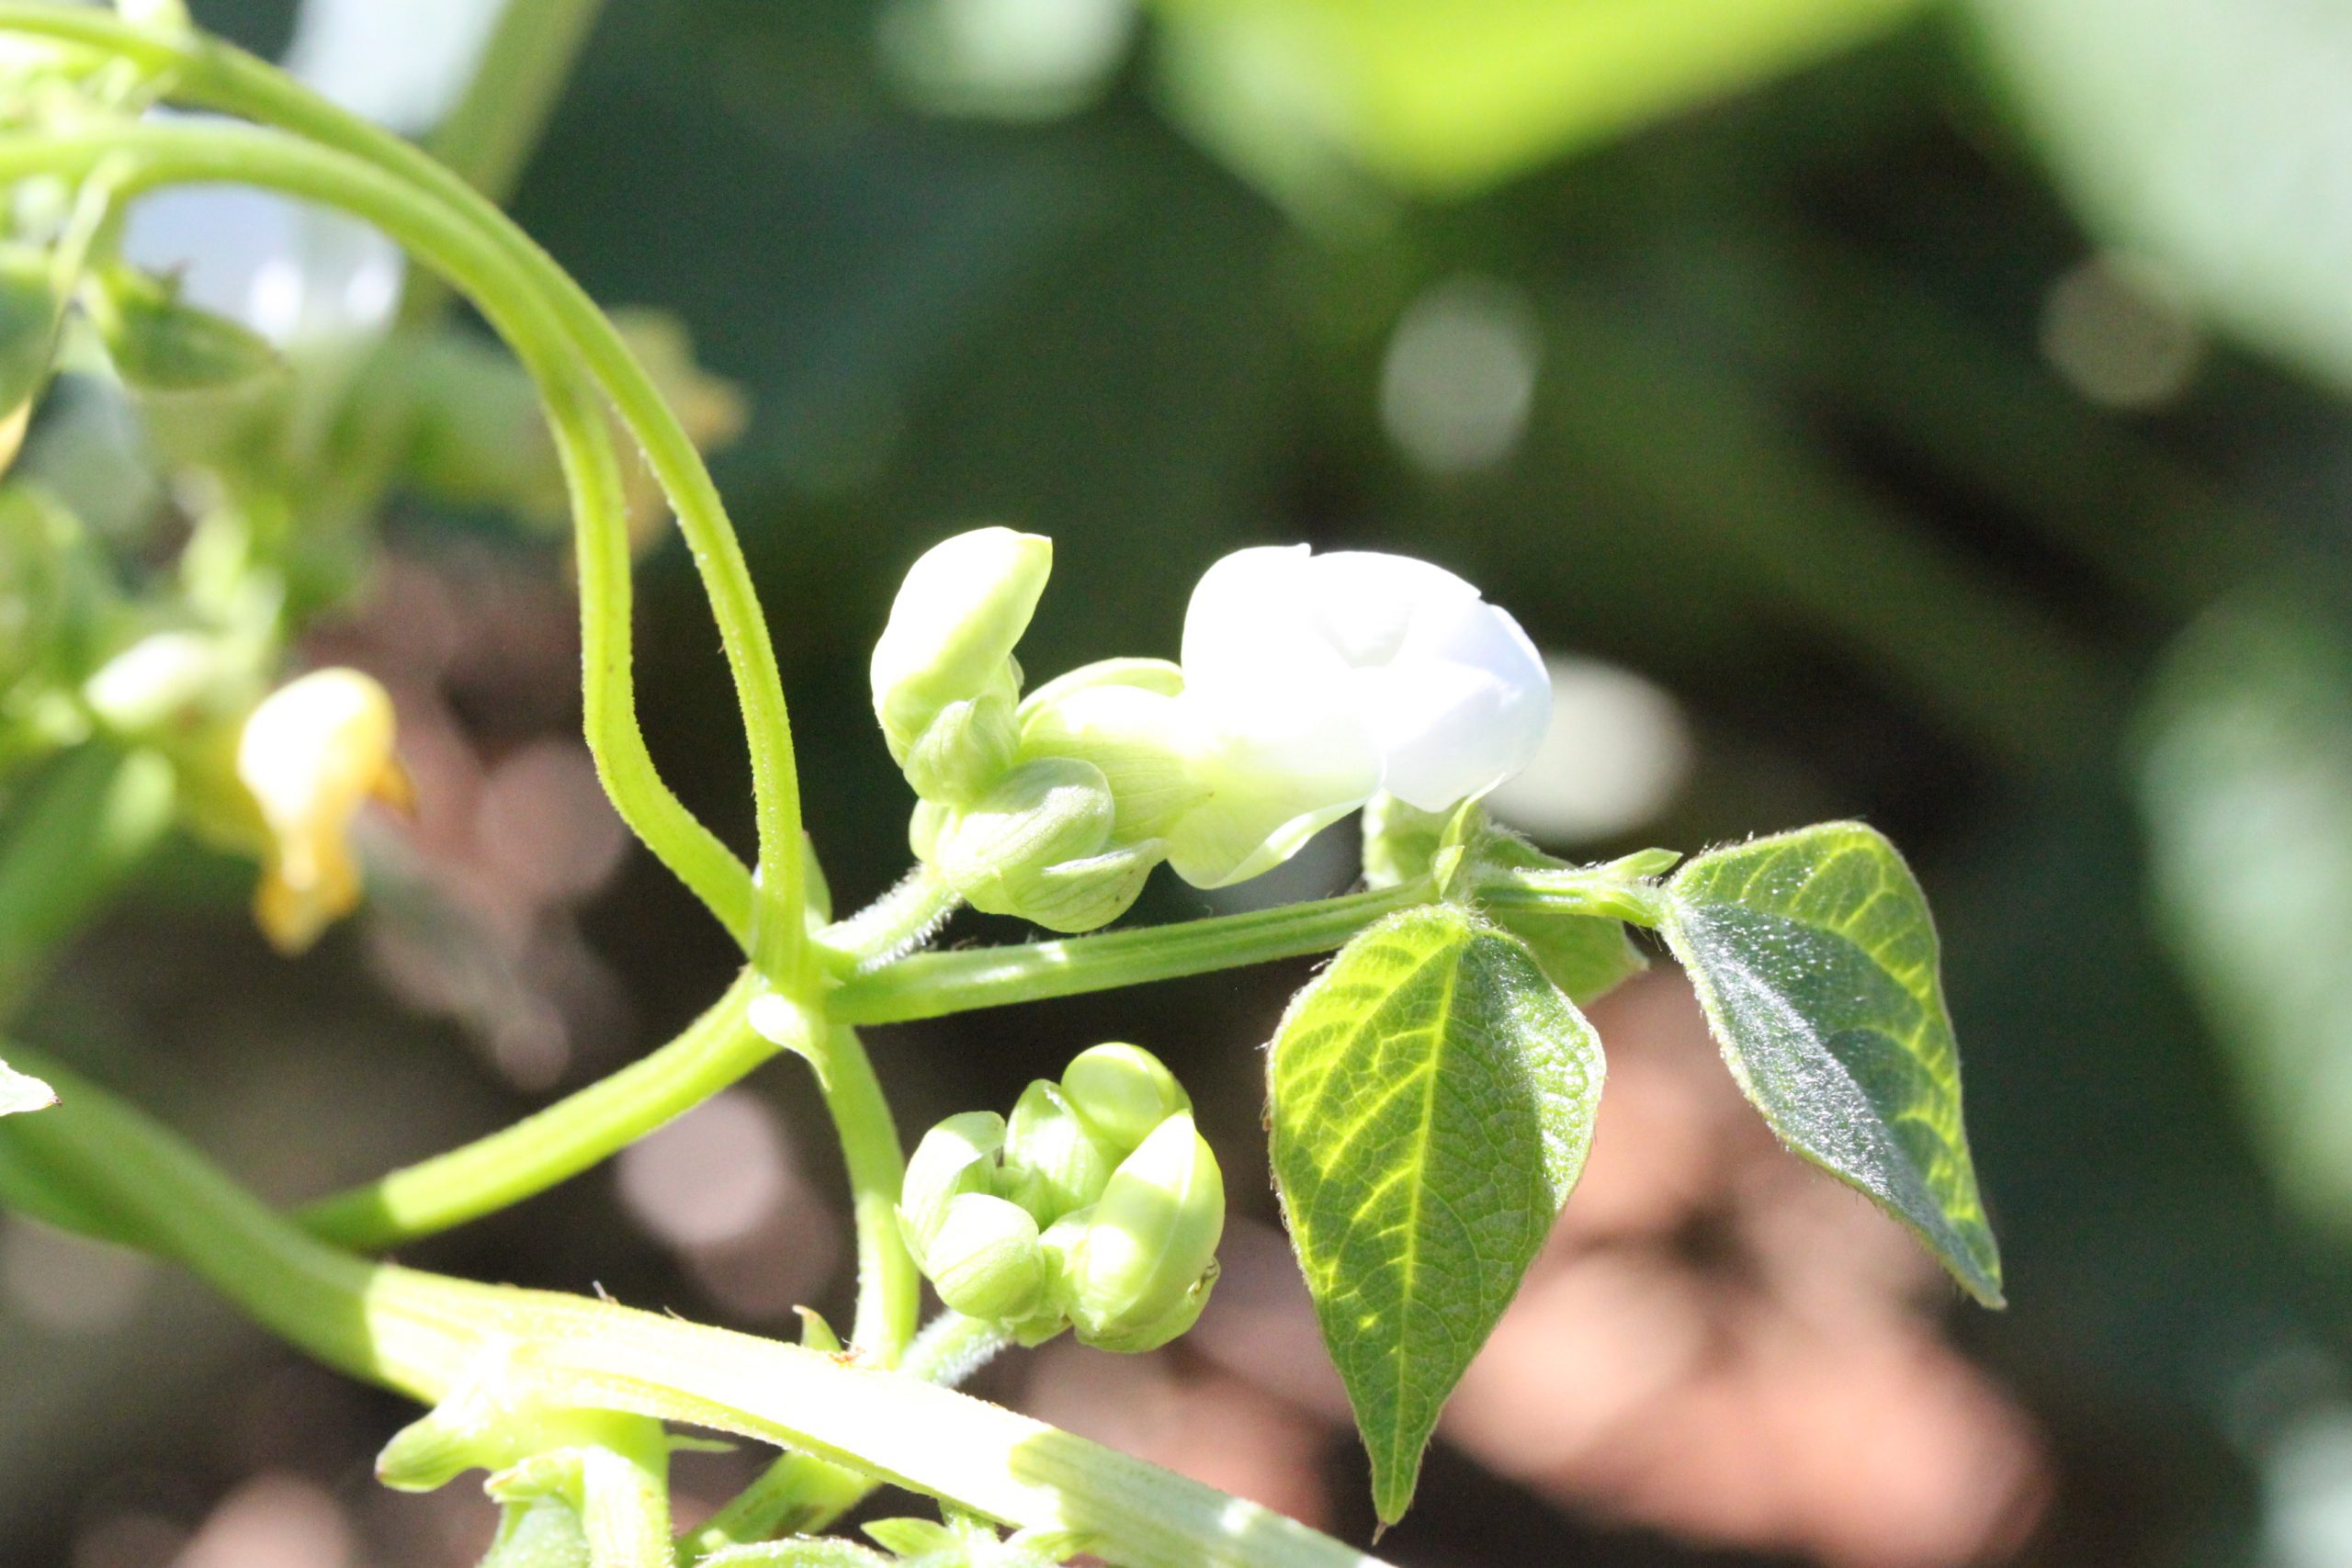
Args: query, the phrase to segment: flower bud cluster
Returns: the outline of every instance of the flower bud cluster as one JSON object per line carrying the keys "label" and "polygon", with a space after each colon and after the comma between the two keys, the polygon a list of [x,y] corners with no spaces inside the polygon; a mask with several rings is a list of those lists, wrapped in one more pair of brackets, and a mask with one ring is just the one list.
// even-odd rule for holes
{"label": "flower bud cluster", "polygon": [[1122,1352],[1153,1349],[1182,1334],[1197,1319],[1217,1274],[1215,1255],[1225,1220],[1222,1177],[1213,1154],[1194,1125],[1188,1097],[1157,1057],[1135,1045],[1106,1043],[1079,1055],[1057,1082],[1034,1080],[1007,1118],[982,1111],[952,1116],[925,1134],[908,1167],[898,1216],[908,1247],[947,1306],[968,1316],[1007,1324],[1023,1343],[1036,1344],[1071,1326],[1082,1344]]}
{"label": "flower bud cluster", "polygon": [[1026,626],[1051,566],[1048,541],[992,527],[952,537],[920,559],[901,591],[874,662],[875,705],[892,750],[922,800],[910,835],[915,853],[974,906],[1066,931],[1092,929],[1125,912],[1160,860],[1198,887],[1224,886],[1272,870],[1322,828],[1385,791],[1424,811],[1440,811],[1494,786],[1532,758],[1550,718],[1550,688],[1542,658],[1513,619],[1450,571],[1407,558],[1352,551],[1313,557],[1306,546],[1240,550],[1214,565],[1196,588],[1186,616],[1182,661],[1111,659],[1069,672],[1023,699],[1012,648]]}

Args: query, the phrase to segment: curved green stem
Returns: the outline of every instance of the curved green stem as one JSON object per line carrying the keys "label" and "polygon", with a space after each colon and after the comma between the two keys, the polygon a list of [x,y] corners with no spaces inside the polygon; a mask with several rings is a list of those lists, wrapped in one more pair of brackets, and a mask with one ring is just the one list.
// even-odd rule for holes
{"label": "curved green stem", "polygon": [[432,1403],[481,1366],[485,1346],[498,1347],[514,1392],[565,1407],[628,1412],[775,1442],[1011,1526],[1083,1534],[1099,1555],[1129,1568],[1380,1568],[1374,1560],[1271,1511],[978,1400],[825,1354],[575,1297],[463,1281],[357,1258],[327,1247],[288,1224],[164,1129],[92,1086],[9,1046],[61,1088],[62,1106],[0,1122],[0,1145],[101,1210],[120,1214],[153,1247],[183,1261],[270,1328],[332,1365]]}
{"label": "curved green stem", "polygon": [[831,966],[848,971],[867,968],[895,961],[935,934],[962,901],[930,865],[919,863],[902,880],[867,907],[826,927],[818,935],[817,942]]}
{"label": "curved green stem", "polygon": [[1110,989],[1332,950],[1386,914],[1430,900],[1434,889],[1424,879],[1377,891],[1354,894],[1269,910],[1012,946],[915,954],[844,982],[830,1000],[830,1015],[849,1023],[879,1023],[939,1017],[956,1012]]}
{"label": "curved green stem", "polygon": [[[549,312],[558,336],[576,354],[642,446],[650,469],[672,502],[710,601],[737,689],[750,746],[759,841],[758,916],[752,923],[752,961],[780,985],[806,996],[815,981],[801,911],[806,902],[799,800],[792,738],[773,644],[725,507],[687,433],[620,335],[571,276],[475,189],[417,148],[327,102],[259,60],[203,36],[168,36],[142,29],[103,12],[6,0],[0,4],[0,28],[119,52],[165,77],[175,101],[246,117],[290,130],[322,145],[299,151],[314,156],[333,150],[383,175],[398,208],[431,209],[437,220],[500,256],[514,272],[492,279],[491,299],[473,286],[481,280],[441,266],[486,310],[520,293]],[[378,212],[360,209],[327,183],[304,181],[288,162],[254,147],[250,167],[201,176],[266,185],[366,216],[408,247],[442,265]],[[206,130],[224,139],[239,133],[208,128],[111,128],[95,142],[121,148],[156,131]]]}
{"label": "curved green stem", "polygon": [[428,1235],[520,1201],[582,1171],[735,1082],[775,1054],[776,1046],[749,1027],[746,1012],[762,984],[747,972],[705,1013],[670,1043],[538,1112],[488,1136],[319,1201],[300,1212],[299,1222],[311,1234],[347,1247],[375,1251]]}
{"label": "curved green stem", "polygon": [[841,1142],[850,1181],[860,1284],[852,1332],[852,1345],[874,1365],[896,1366],[913,1337],[920,1310],[921,1279],[899,1230],[896,1210],[905,1171],[903,1148],[886,1097],[867,1055],[852,1029],[837,1026],[825,1030],[820,1042],[803,1051],[819,1077],[821,1092]]}

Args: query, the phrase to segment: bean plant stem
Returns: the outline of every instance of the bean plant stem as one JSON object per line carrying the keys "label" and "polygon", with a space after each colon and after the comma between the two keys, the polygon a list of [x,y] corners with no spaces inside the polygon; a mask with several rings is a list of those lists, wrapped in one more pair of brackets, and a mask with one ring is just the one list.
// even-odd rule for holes
{"label": "bean plant stem", "polygon": [[877,1366],[895,1366],[915,1333],[922,1281],[900,1234],[895,1213],[905,1170],[903,1148],[887,1099],[868,1056],[851,1028],[835,1025],[804,1051],[817,1073],[824,1100],[842,1142],[851,1186],[854,1225],[859,1266],[859,1286],[852,1335],[853,1344]]}
{"label": "bean plant stem", "polygon": [[[714,1552],[792,1533],[811,1533],[822,1529],[874,1489],[868,1478],[806,1454],[787,1451],[680,1544],[681,1562],[690,1564]],[[1012,1342],[1001,1325],[946,1311],[922,1330],[899,1364],[901,1374],[943,1387],[955,1389]]]}
{"label": "bean plant stem", "polygon": [[[435,202],[373,167],[275,133],[212,127],[140,126],[85,135],[20,138],[0,146],[0,179],[108,162],[132,191],[175,180],[241,179],[335,205],[377,223],[404,245],[459,278],[540,378],[554,418],[578,414],[559,348],[547,344],[534,289]],[[388,1243],[488,1213],[572,1175],[741,1076],[768,1054],[756,1037],[729,1039],[724,1022],[501,1134],[337,1200],[318,1218],[344,1240]],[[870,1348],[892,1359],[912,1328],[915,1287],[894,1228],[876,1216],[896,1200],[901,1156],[880,1089],[854,1034],[826,1035],[789,990],[776,996],[822,1047],[820,1069],[851,1169],[862,1247],[861,1325],[877,1334]],[[785,913],[771,900],[754,905],[752,945],[756,954],[762,920]],[[591,437],[582,429],[593,461],[574,477],[593,491],[598,480]]]}
{"label": "bean plant stem", "polygon": [[845,981],[830,999],[829,1013],[837,1020],[860,1023],[901,1021],[1133,986],[1337,949],[1358,931],[1393,912],[1430,900],[1433,888],[1423,879],[1388,888],[1242,914],[1010,946],[914,954]]}
{"label": "bean plant stem", "polygon": [[670,1043],[537,1113],[490,1135],[319,1201],[301,1211],[298,1219],[313,1235],[356,1250],[379,1250],[437,1233],[530,1197],[587,1168],[721,1090],[774,1055],[776,1046],[752,1029],[745,1015],[761,982],[747,972],[707,1010]]}
{"label": "bean plant stem", "polygon": [[484,1348],[496,1346],[507,1392],[556,1407],[622,1411],[776,1442],[1011,1526],[1081,1533],[1106,1557],[1133,1568],[1378,1568],[1375,1561],[1279,1515],[1008,1411],[908,1377],[825,1354],[580,1298],[464,1281],[365,1260],[330,1247],[288,1224],[169,1133],[96,1087],[10,1043],[3,1053],[55,1081],[65,1100],[57,1109],[0,1122],[0,1145],[195,1270],[270,1328],[337,1368],[434,1403],[485,1365]]}

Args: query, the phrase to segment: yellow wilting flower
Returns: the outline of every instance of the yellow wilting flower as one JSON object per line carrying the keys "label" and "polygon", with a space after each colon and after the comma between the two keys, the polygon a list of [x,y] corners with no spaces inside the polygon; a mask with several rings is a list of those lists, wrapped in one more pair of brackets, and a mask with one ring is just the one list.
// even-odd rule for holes
{"label": "yellow wilting flower", "polygon": [[278,950],[290,954],[305,951],[329,924],[356,908],[361,891],[359,870],[348,839],[353,822],[371,798],[406,810],[412,800],[410,782],[394,756],[395,714],[390,695],[376,680],[353,669],[329,668],[300,676],[262,700],[244,722],[238,741],[236,772],[258,807],[270,837],[254,908],[258,926]]}

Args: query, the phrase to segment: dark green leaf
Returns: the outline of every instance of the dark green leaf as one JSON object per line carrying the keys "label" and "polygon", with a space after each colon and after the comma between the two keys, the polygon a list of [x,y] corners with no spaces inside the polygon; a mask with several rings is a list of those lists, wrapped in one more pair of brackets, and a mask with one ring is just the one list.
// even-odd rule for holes
{"label": "dark green leaf", "polygon": [[1343,1379],[1372,1461],[1375,1506],[1385,1521],[1399,1518],[1411,1499],[1422,1452],[1446,1398],[1509,1303],[1582,1168],[1604,1070],[1599,1040],[1582,1016],[1548,981],[1523,943],[1460,908],[1441,904],[1406,910],[1364,931],[1293,1002],[1272,1046],[1271,1132],[1273,1167],[1284,1210],[1326,1341]]}
{"label": "dark green leaf", "polygon": [[1668,883],[1663,934],[1690,974],[1733,1075],[1778,1134],[1796,1151],[1863,1192],[1915,1231],[1970,1292],[1989,1306],[2003,1304],[1998,1252],[1983,1208],[1964,1134],[1957,1051],[1940,987],[1938,941],[1923,895],[1901,856],[1882,835],[1858,822],[1825,824],[1707,853],[1692,860]]}

